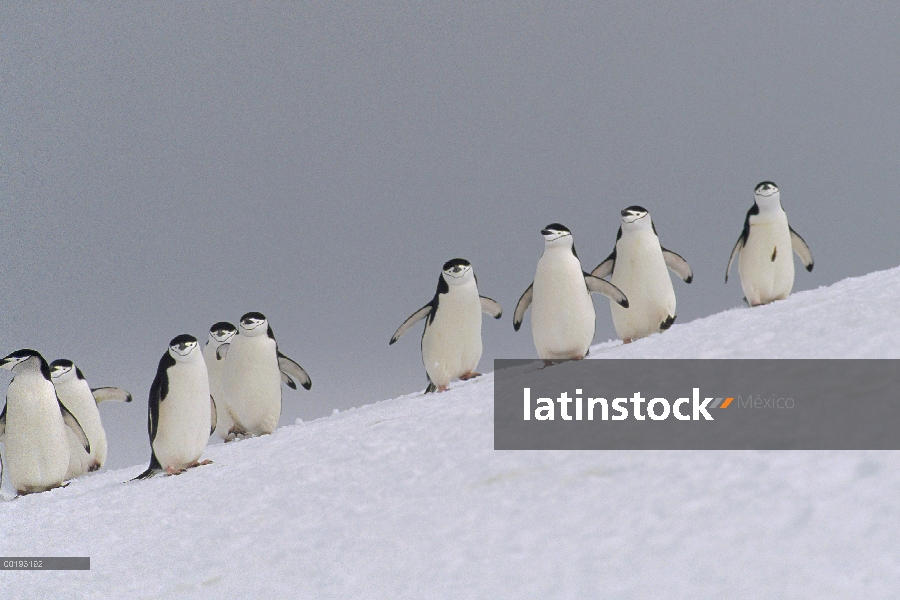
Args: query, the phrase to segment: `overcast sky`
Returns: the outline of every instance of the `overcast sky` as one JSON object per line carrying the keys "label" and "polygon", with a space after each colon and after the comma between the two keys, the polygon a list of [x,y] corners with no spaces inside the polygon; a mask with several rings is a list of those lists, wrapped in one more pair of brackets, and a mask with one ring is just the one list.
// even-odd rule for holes
{"label": "overcast sky", "polygon": [[[188,332],[205,341],[209,325],[254,310],[267,314],[282,351],[309,370],[312,392],[284,390],[282,425],[425,388],[418,327],[390,348],[389,337],[404,319],[432,298],[442,263],[457,256],[473,262],[481,293],[501,302],[504,318],[484,321],[483,371],[492,370],[491,359],[535,357],[529,323],[515,334],[511,316],[544,248],[540,228],[554,221],[569,226],[587,272],[611,252],[622,208],[639,203],[650,210],[663,244],[687,258],[695,273],[692,286],[675,280],[679,324],[742,304],[738,277],[724,285],[724,269],[759,180],[776,181],[791,224],[808,241],[817,262],[813,274],[797,269],[795,292],[900,263],[897,193],[900,188],[900,6],[890,3],[629,3],[590,3],[561,10],[558,4],[290,4],[2,4],[0,21],[0,355],[25,346],[78,363],[93,386],[122,385],[136,396],[133,404],[100,406],[110,440],[108,467],[147,462],[146,403],[158,361],[173,336]],[[606,298],[597,297],[597,342],[615,337]]]}

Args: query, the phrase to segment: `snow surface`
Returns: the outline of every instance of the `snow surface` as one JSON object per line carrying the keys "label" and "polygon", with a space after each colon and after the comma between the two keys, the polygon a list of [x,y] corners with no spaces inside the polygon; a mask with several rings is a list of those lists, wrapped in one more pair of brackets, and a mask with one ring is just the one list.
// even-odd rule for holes
{"label": "snow surface", "polygon": [[[62,489],[0,502],[0,556],[91,556],[91,571],[0,571],[0,598],[646,598],[880,598],[897,597],[900,585],[900,452],[657,451],[515,452],[493,450],[493,378],[490,374],[435,395],[413,394],[280,429],[270,436],[209,447],[204,455],[215,463],[180,475],[124,484],[146,466],[90,474]],[[900,267],[801,293],[770,306],[729,310],[626,346],[611,341],[592,348],[593,358],[672,357],[900,357]]]}

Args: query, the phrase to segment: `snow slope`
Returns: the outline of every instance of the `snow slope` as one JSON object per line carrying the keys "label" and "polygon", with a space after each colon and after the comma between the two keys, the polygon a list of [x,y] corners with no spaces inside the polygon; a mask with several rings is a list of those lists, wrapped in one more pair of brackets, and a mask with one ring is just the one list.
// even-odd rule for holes
{"label": "snow slope", "polygon": [[[435,395],[413,394],[278,430],[271,436],[210,447],[205,455],[215,463],[178,476],[123,484],[146,466],[89,475],[62,489],[0,503],[0,556],[91,556],[91,571],[49,572],[0,571],[1,598],[508,598],[694,598],[895,597],[900,587],[900,452],[500,452],[492,450],[492,374]],[[900,268],[797,294],[778,304],[751,309],[739,308],[689,323],[627,346],[612,341],[593,347],[594,358],[655,357],[898,357]]]}

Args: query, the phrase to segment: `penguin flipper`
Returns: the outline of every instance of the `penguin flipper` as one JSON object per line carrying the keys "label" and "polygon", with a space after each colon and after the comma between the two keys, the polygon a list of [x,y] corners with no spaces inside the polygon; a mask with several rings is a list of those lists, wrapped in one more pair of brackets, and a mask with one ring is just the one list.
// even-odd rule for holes
{"label": "penguin flipper", "polygon": [[223,360],[226,356],[231,343],[224,343],[219,346],[216,351],[216,356],[217,360]]}
{"label": "penguin flipper", "polygon": [[524,319],[524,316],[531,304],[533,299],[533,282],[525,291],[520,298],[515,309],[514,314],[513,323],[515,331],[518,331]]}
{"label": "penguin flipper", "polygon": [[393,344],[408,330],[419,321],[427,317],[432,312],[433,308],[432,302],[419,309],[404,321],[393,335],[389,343],[389,346]]}
{"label": "penguin flipper", "polygon": [[[283,354],[279,351],[277,351],[278,362],[279,368],[282,374],[287,376],[304,387],[307,390],[311,389],[311,379],[305,370],[297,363]],[[292,389],[296,389],[295,385]]]}
{"label": "penguin flipper", "polygon": [[285,384],[292,389],[296,390],[297,386],[295,382],[286,374],[284,372],[280,372],[281,382]]}
{"label": "penguin flipper", "polygon": [[156,376],[151,385],[148,397],[148,432],[151,448],[157,433],[159,417],[159,405],[164,400],[168,393],[168,379],[166,373],[167,367],[175,363],[167,351],[161,358]]}
{"label": "penguin flipper", "polygon": [[799,234],[789,226],[791,238],[791,243],[793,251],[798,255],[807,271],[812,272],[814,265],[814,260],[810,249],[807,244]]}
{"label": "penguin flipper", "polygon": [[734,259],[739,251],[743,247],[744,238],[743,233],[738,239],[735,244],[731,253],[726,271],[725,279],[725,283],[727,283],[730,270]]}
{"label": "penguin flipper", "polygon": [[215,431],[217,424],[217,409],[216,404],[212,395],[210,395],[211,420],[210,436],[212,436]]}
{"label": "penguin flipper", "polygon": [[91,391],[96,403],[107,401],[113,401],[132,402],[132,395],[127,391],[123,389],[115,387],[92,388]]}
{"label": "penguin flipper", "polygon": [[686,260],[678,254],[663,247],[661,247],[666,266],[675,273],[686,283],[691,284],[693,277],[692,270]]}
{"label": "penguin flipper", "polygon": [[487,314],[498,320],[502,315],[502,309],[498,303],[492,299],[484,296],[480,296],[481,309],[483,313]]}
{"label": "penguin flipper", "polygon": [[590,293],[599,293],[611,299],[616,302],[624,308],[629,308],[629,303],[624,293],[618,288],[609,282],[586,273],[584,273],[584,277],[587,288]]}
{"label": "penguin flipper", "polygon": [[598,278],[604,278],[613,274],[616,258],[616,252],[614,249],[613,253],[597,266],[591,273],[592,276]]}
{"label": "penguin flipper", "polygon": [[0,441],[2,441],[5,436],[6,420],[6,413],[7,407],[5,404],[3,410],[0,414]]}
{"label": "penguin flipper", "polygon": [[73,431],[84,449],[89,455],[91,451],[91,447],[88,439],[83,429],[78,421],[75,417],[62,403],[58,398],[58,403],[61,411],[64,423]]}

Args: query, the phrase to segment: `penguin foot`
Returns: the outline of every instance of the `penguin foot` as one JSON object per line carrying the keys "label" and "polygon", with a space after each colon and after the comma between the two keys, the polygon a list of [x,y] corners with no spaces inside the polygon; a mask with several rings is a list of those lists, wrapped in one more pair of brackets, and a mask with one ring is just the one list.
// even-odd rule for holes
{"label": "penguin foot", "polygon": [[459,380],[464,381],[465,381],[476,378],[482,375],[481,373],[475,372],[471,372],[460,376]]}
{"label": "penguin foot", "polygon": [[228,434],[231,438],[233,440],[239,437],[244,437],[248,435],[247,431],[238,425],[234,425],[229,429]]}
{"label": "penguin foot", "polygon": [[202,466],[206,465],[211,464],[214,462],[210,459],[206,459],[202,461],[191,466]]}
{"label": "penguin foot", "polygon": [[176,469],[173,467],[167,467],[165,472],[169,475],[178,475],[183,473],[187,470],[183,468],[181,469]]}
{"label": "penguin foot", "polygon": [[448,387],[445,385],[441,386],[438,386],[437,390],[435,390],[439,393],[448,391]]}
{"label": "penguin foot", "polygon": [[99,462],[95,461],[88,467],[88,472],[92,472],[96,471],[100,469],[100,465]]}
{"label": "penguin foot", "polygon": [[632,343],[633,340],[630,338],[624,338],[623,341],[624,344],[628,344]]}

